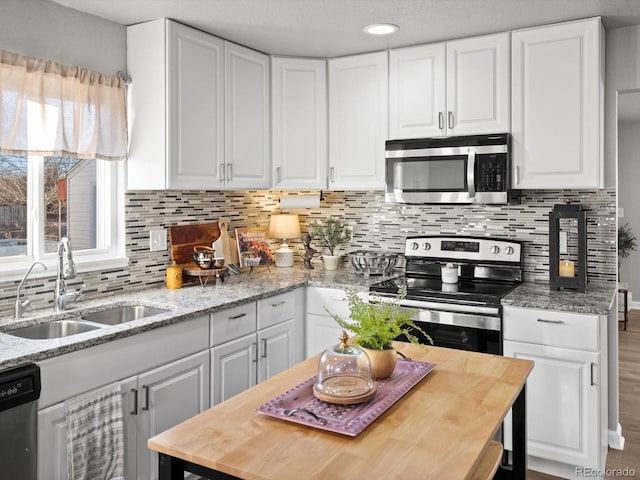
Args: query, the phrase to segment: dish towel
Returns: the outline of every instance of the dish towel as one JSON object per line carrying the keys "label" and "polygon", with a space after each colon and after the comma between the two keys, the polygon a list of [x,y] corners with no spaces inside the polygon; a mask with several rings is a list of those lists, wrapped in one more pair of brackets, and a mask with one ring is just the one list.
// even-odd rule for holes
{"label": "dish towel", "polygon": [[78,396],[65,402],[67,434],[67,463],[69,480],[124,480],[124,429],[121,388],[119,384],[113,384]]}

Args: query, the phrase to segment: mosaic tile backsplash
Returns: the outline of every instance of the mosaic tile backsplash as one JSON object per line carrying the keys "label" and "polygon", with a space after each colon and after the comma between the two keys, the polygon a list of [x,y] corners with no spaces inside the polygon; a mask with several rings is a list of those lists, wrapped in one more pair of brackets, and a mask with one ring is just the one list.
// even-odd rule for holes
{"label": "mosaic tile backsplash", "polygon": [[[358,249],[403,252],[405,236],[416,234],[440,234],[502,237],[522,241],[524,245],[524,277],[526,281],[548,283],[548,214],[557,203],[581,203],[587,210],[588,277],[590,284],[605,285],[616,281],[617,264],[616,249],[616,205],[615,190],[600,190],[522,191],[520,203],[502,206],[411,205],[384,203],[384,192],[322,192],[321,208],[291,211],[300,214],[302,232],[307,231],[310,222],[332,215],[342,217],[347,225],[353,225],[354,241],[341,247],[342,253]],[[70,289],[85,281],[87,298],[163,285],[166,266],[170,263],[169,251],[149,252],[149,230],[183,224],[215,222],[221,217],[228,218],[231,236],[234,228],[250,226],[268,226],[270,213],[279,212],[280,191],[226,191],[159,192],[155,191],[135,191],[126,193],[126,238],[129,267],[82,274],[68,285]],[[51,307],[55,279],[29,281],[22,290],[31,300],[36,309]],[[12,317],[17,282],[0,282],[0,318]],[[299,252],[303,251],[301,241],[289,241],[290,247]],[[279,243],[274,241],[272,248],[277,249]]]}

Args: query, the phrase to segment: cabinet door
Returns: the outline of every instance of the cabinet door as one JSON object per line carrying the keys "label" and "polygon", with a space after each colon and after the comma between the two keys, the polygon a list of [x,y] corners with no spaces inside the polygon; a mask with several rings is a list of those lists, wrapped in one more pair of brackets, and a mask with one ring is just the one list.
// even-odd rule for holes
{"label": "cabinet door", "polygon": [[430,137],[445,135],[446,131],[445,115],[446,111],[445,100],[446,96],[445,71],[445,43],[389,50],[389,139],[396,139]]}
{"label": "cabinet door", "polygon": [[225,41],[225,180],[227,188],[270,188],[270,119],[269,57],[260,53],[242,46]]}
{"label": "cabinet door", "polygon": [[[67,457],[67,435],[66,414],[64,402],[60,402],[47,408],[38,411],[38,437],[37,468],[39,480],[68,480]],[[122,390],[123,402],[124,442],[125,453],[124,462],[125,478],[136,478],[136,437],[137,433],[136,418],[132,413],[134,407],[133,396],[137,383],[137,377],[132,377],[126,380],[119,382]]]}
{"label": "cabinet door", "polygon": [[446,120],[448,135],[484,134],[510,132],[510,34],[506,32],[499,34],[458,40],[447,43],[447,111]]}
{"label": "cabinet door", "polygon": [[274,326],[258,331],[258,348],[259,352],[258,367],[258,383],[263,381],[287,369],[297,363],[294,357],[296,349],[294,342],[302,340],[295,338],[294,320],[293,319]]}
{"label": "cabinet door", "polygon": [[513,69],[512,86],[512,120],[514,171],[514,187],[522,189],[533,188],[601,188],[603,180],[603,145],[602,141],[603,87],[602,26],[598,18],[512,32]]}
{"label": "cabinet door", "polygon": [[[600,384],[599,354],[585,351],[558,348],[518,342],[504,341],[504,356],[527,359],[535,362],[534,368],[527,381],[527,420],[528,454],[533,456],[573,465],[595,468],[601,468],[605,465],[599,465],[600,423],[599,392]],[[511,449],[511,416],[505,420],[505,448]]]}
{"label": "cabinet door", "polygon": [[256,334],[254,333],[211,348],[211,406],[215,405],[255,385],[257,378],[257,351]]}
{"label": "cabinet door", "polygon": [[272,58],[271,66],[272,80],[272,143],[274,175],[273,186],[277,189],[327,189],[327,127],[326,60],[286,58]]}
{"label": "cabinet door", "polygon": [[388,56],[386,51],[328,60],[329,76],[329,188],[336,190],[345,189],[384,189],[384,154],[388,128]]}
{"label": "cabinet door", "polygon": [[220,169],[223,162],[224,152],[223,105],[223,40],[213,36],[174,22],[168,22],[168,54],[167,58],[168,84],[168,101],[167,118],[169,131],[168,142],[169,181],[167,186],[172,189],[181,188],[217,189],[221,187]]}
{"label": "cabinet door", "polygon": [[342,330],[334,320],[328,316],[312,314],[308,314],[306,326],[306,359],[323,351],[333,345],[337,345],[340,341],[340,337]]}
{"label": "cabinet door", "polygon": [[138,478],[145,479],[158,479],[158,454],[147,449],[147,439],[209,408],[209,351],[205,351],[177,361],[140,375],[138,380],[140,400],[139,407],[137,450],[138,466]]}

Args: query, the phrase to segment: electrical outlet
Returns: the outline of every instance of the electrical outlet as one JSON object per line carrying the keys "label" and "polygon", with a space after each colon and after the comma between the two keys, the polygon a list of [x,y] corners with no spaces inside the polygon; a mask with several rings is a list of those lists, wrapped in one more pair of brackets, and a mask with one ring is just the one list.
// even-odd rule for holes
{"label": "electrical outlet", "polygon": [[346,225],[344,228],[344,232],[346,240],[346,241],[350,243],[353,242],[353,226],[349,225]]}
{"label": "electrical outlet", "polygon": [[150,233],[150,251],[154,252],[155,251],[162,251],[167,250],[167,237],[165,229],[159,229],[157,230],[150,230],[149,235]]}

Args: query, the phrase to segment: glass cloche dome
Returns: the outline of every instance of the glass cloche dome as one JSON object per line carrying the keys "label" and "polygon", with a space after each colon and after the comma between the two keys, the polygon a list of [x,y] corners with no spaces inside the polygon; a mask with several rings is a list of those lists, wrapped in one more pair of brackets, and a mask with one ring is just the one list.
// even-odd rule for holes
{"label": "glass cloche dome", "polygon": [[318,366],[318,378],[313,390],[316,397],[323,401],[340,404],[351,404],[360,403],[368,400],[375,394],[376,385],[371,376],[371,363],[367,353],[357,346],[347,344],[348,336],[344,330],[340,338],[341,343],[325,350],[320,356]]}

